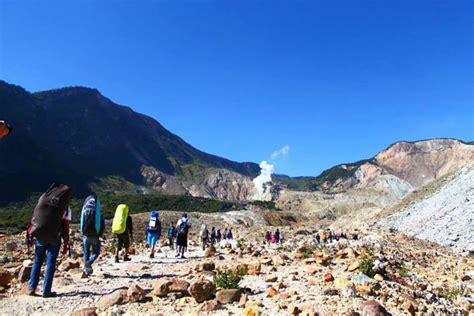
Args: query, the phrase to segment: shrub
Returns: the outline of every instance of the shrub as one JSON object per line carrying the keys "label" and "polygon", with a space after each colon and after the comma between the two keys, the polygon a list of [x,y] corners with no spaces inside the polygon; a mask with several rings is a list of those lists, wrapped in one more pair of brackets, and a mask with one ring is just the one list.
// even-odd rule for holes
{"label": "shrub", "polygon": [[247,275],[246,267],[239,266],[238,268],[232,270],[224,267],[223,269],[216,269],[216,274],[214,278],[214,282],[216,286],[222,289],[238,289],[242,276]]}
{"label": "shrub", "polygon": [[461,285],[450,287],[449,286],[441,287],[437,288],[438,295],[452,302],[453,301],[460,296],[466,296],[468,291],[467,292],[467,288],[465,285],[459,284]]}
{"label": "shrub", "polygon": [[370,277],[373,277],[375,273],[374,273],[373,269],[374,265],[374,258],[371,252],[369,251],[367,252],[362,253],[360,263],[360,271],[366,275]]}

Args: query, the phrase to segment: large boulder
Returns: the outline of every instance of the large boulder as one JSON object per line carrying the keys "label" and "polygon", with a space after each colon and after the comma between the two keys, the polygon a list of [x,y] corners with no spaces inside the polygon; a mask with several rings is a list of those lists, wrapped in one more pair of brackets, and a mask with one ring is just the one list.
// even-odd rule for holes
{"label": "large boulder", "polygon": [[69,316],[97,316],[97,311],[96,313],[97,308],[95,307],[86,307],[88,308],[83,308],[75,311]]}
{"label": "large boulder", "polygon": [[145,300],[146,296],[145,292],[140,286],[136,285],[133,285],[129,287],[127,291],[127,297],[130,302],[141,302]]}
{"label": "large boulder", "polygon": [[4,269],[0,269],[0,286],[3,287],[9,287],[9,285],[13,278],[13,273],[9,272],[9,271]]}
{"label": "large boulder", "polygon": [[238,302],[241,298],[242,292],[240,289],[225,289],[217,292],[216,298],[218,303],[225,304],[229,304],[234,302]]}
{"label": "large boulder", "polygon": [[110,294],[102,296],[99,300],[96,305],[97,308],[102,309],[106,309],[116,305],[126,304],[128,301],[127,294],[127,290],[118,290]]}
{"label": "large boulder", "polygon": [[32,268],[32,266],[22,266],[18,274],[18,278],[19,282],[23,283],[28,281],[30,277]]}
{"label": "large boulder", "polygon": [[168,295],[170,291],[170,289],[169,288],[172,282],[170,280],[162,278],[153,283],[153,292],[156,296],[160,297],[164,297]]}
{"label": "large boulder", "polygon": [[173,279],[169,282],[171,282],[169,285],[169,292],[174,293],[180,293],[186,295],[190,294],[189,293],[189,291],[190,283],[184,280],[177,279]]}
{"label": "large boulder", "polygon": [[215,293],[216,289],[216,287],[214,283],[208,280],[201,280],[203,281],[198,281],[192,284],[189,288],[189,292],[192,297],[199,303],[212,299]]}
{"label": "large boulder", "polygon": [[74,269],[80,268],[80,266],[81,264],[79,260],[75,260],[67,259],[67,260],[61,263],[58,268],[59,271],[68,271]]}
{"label": "large boulder", "polygon": [[205,253],[205,257],[211,257],[215,256],[217,252],[216,248],[212,245],[210,245],[206,248]]}
{"label": "large boulder", "polygon": [[389,315],[384,307],[374,300],[368,300],[370,301],[365,301],[361,306],[361,314],[365,316],[384,316]]}

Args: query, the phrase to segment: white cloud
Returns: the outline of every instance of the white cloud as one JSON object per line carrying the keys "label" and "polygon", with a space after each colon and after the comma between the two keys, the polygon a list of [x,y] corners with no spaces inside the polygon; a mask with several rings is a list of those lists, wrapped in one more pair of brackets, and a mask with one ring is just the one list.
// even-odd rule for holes
{"label": "white cloud", "polygon": [[287,145],[276,151],[271,154],[271,159],[274,160],[280,156],[286,155],[288,154],[290,150],[290,147],[291,146]]}

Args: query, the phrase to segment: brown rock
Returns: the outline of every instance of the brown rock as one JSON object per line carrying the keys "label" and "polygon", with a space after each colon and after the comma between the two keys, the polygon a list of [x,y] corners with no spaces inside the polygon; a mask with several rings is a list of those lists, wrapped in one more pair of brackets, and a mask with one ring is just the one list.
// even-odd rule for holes
{"label": "brown rock", "polygon": [[301,311],[298,307],[298,306],[292,304],[288,306],[288,309],[287,309],[290,315],[297,315],[301,313]]}
{"label": "brown rock", "polygon": [[302,311],[299,315],[302,316],[318,316],[318,315],[314,310],[310,308],[311,309],[306,309]]}
{"label": "brown rock", "polygon": [[359,269],[360,265],[360,262],[358,261],[354,261],[353,263],[349,265],[348,270],[350,272],[357,271],[355,270]]}
{"label": "brown rock", "polygon": [[167,296],[170,291],[170,289],[169,288],[172,283],[170,280],[166,279],[160,279],[153,283],[154,293],[155,295],[160,297],[164,297]]}
{"label": "brown rock", "polygon": [[471,277],[468,275],[466,274],[460,277],[461,281],[465,282],[471,280]]}
{"label": "brown rock", "polygon": [[278,255],[276,255],[272,257],[272,261],[274,265],[280,266],[285,264],[284,260],[283,260],[282,256]]}
{"label": "brown rock", "polygon": [[216,297],[217,301],[222,304],[229,304],[234,302],[238,302],[240,300],[242,293],[240,289],[225,289],[217,292]]}
{"label": "brown rock", "polygon": [[276,275],[269,275],[265,277],[265,282],[267,282],[272,283],[277,281],[278,280],[278,276]]}
{"label": "brown rock", "polygon": [[67,260],[61,263],[58,268],[59,271],[68,271],[74,269],[79,269],[81,264],[79,260],[77,260],[67,259]]}
{"label": "brown rock", "polygon": [[408,296],[405,296],[402,306],[405,311],[412,316],[415,315],[417,309],[416,306],[416,301],[412,298]]}
{"label": "brown rock", "polygon": [[97,308],[102,309],[106,309],[111,307],[115,305],[118,305],[127,303],[127,290],[118,290],[108,295],[102,296],[99,300],[96,305]]}
{"label": "brown rock", "polygon": [[245,307],[247,302],[249,301],[248,296],[247,294],[242,294],[240,299],[239,302],[238,307],[242,308]]}
{"label": "brown rock", "polygon": [[327,282],[333,282],[334,280],[334,278],[332,274],[330,273],[326,273],[324,276],[324,281]]}
{"label": "brown rock", "polygon": [[248,264],[247,263],[248,275],[259,275],[261,272],[261,263],[259,262],[256,262]]}
{"label": "brown rock", "polygon": [[192,284],[189,288],[189,292],[191,296],[195,299],[197,303],[201,303],[208,300],[212,299],[215,293],[216,289],[216,287],[214,283],[208,280],[201,280],[203,281],[198,281]]}
{"label": "brown rock", "polygon": [[217,252],[216,248],[212,245],[210,245],[206,248],[205,253],[205,257],[210,257],[215,256]]}
{"label": "brown rock", "polygon": [[145,292],[144,291],[140,286],[136,285],[133,285],[128,288],[127,295],[128,301],[133,302],[131,303],[137,302],[141,302],[145,300],[146,296]]}
{"label": "brown rock", "polygon": [[198,312],[209,312],[216,311],[222,309],[222,305],[218,302],[214,300],[209,300],[211,301],[206,301],[200,305],[199,309],[198,307]]}
{"label": "brown rock", "polygon": [[384,278],[382,275],[378,274],[377,273],[374,277],[375,280],[381,282],[385,279]]}
{"label": "brown rock", "polygon": [[9,272],[8,270],[0,269],[0,286],[5,288],[9,287],[9,285],[13,278],[13,273]]}
{"label": "brown rock", "polygon": [[95,307],[86,307],[88,308],[83,308],[79,310],[73,312],[70,316],[97,316],[96,310],[98,309]]}
{"label": "brown rock", "polygon": [[361,306],[361,314],[365,316],[382,316],[389,315],[384,307],[374,300],[369,300],[371,301],[365,301]]}
{"label": "brown rock", "polygon": [[201,263],[196,266],[196,271],[214,271],[215,269],[215,263],[211,261],[207,262]]}
{"label": "brown rock", "polygon": [[358,293],[364,294],[368,295],[372,293],[372,289],[371,286],[370,286],[366,284],[358,286],[357,285],[357,289],[356,287]]}
{"label": "brown rock", "polygon": [[319,284],[319,283],[318,279],[314,278],[310,278],[308,282],[310,286],[311,285],[314,286]]}
{"label": "brown rock", "polygon": [[272,297],[278,294],[279,292],[278,290],[273,287],[271,287],[267,289],[265,293],[267,297]]}
{"label": "brown rock", "polygon": [[184,280],[177,279],[173,279],[169,282],[171,282],[169,285],[169,292],[173,293],[173,292],[177,293],[181,293],[185,295],[188,295],[189,293],[188,288],[189,290],[190,284],[190,283]]}

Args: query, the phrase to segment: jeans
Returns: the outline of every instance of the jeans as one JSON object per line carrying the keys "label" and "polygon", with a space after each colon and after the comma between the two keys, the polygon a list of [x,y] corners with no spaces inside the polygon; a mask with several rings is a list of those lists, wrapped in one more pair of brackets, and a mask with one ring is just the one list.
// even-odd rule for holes
{"label": "jeans", "polygon": [[[99,237],[93,237],[83,236],[83,243],[84,261],[84,265],[89,268],[98,257],[100,253],[100,242]],[[94,255],[90,256],[90,250],[91,246],[93,254]]]}
{"label": "jeans", "polygon": [[59,253],[60,248],[61,244],[61,240],[59,238],[56,242],[36,240],[35,247],[35,252],[34,265],[33,265],[30,277],[29,286],[30,289],[36,289],[38,285],[40,276],[41,268],[46,258],[46,269],[44,278],[43,291],[43,295],[51,293],[52,284],[54,276],[56,265],[56,260]]}

